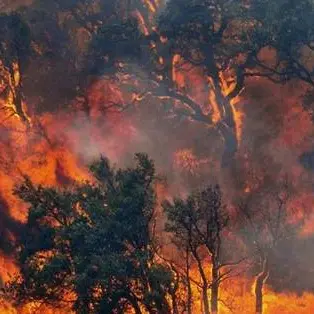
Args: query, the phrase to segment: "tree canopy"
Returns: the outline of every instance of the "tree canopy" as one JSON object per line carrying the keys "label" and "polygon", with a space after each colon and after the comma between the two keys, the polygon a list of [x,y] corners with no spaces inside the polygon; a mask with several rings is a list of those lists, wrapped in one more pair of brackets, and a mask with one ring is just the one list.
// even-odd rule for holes
{"label": "tree canopy", "polygon": [[135,168],[117,169],[110,166],[107,159],[103,158],[91,166],[91,170],[98,182],[80,185],[70,190],[60,190],[33,185],[28,178],[14,192],[30,205],[25,233],[19,248],[18,260],[21,266],[21,276],[12,285],[16,302],[35,301],[44,301],[48,304],[64,304],[66,300],[74,302],[74,307],[77,313],[106,313],[123,312],[132,307],[136,313],[141,313],[141,308],[145,308],[150,313],[169,313],[169,305],[166,298],[172,286],[172,275],[167,267],[156,262],[155,256],[156,250],[152,228],[155,206],[155,198],[154,185],[156,177],[153,163],[146,155],[137,154]]}

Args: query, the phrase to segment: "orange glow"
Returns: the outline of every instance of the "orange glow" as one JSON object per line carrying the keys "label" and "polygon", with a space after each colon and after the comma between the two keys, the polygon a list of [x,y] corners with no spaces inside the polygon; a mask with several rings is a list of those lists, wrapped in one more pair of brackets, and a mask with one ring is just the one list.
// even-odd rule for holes
{"label": "orange glow", "polygon": [[151,13],[155,13],[156,11],[156,6],[157,8],[155,1],[153,0],[154,1],[146,0],[142,0],[143,2],[148,8]]}
{"label": "orange glow", "polygon": [[144,18],[142,14],[136,9],[134,12],[135,15],[138,20],[139,25],[141,26],[141,30],[145,36],[148,36],[149,35],[149,31]]}
{"label": "orange glow", "polygon": [[213,81],[211,77],[208,77],[209,91],[209,101],[212,111],[212,120],[215,124],[219,122],[222,118],[216,98]]}
{"label": "orange glow", "polygon": [[184,80],[184,76],[181,74],[179,69],[181,61],[182,61],[181,57],[179,54],[175,54],[173,57],[172,62],[172,79],[177,85],[179,89],[184,87],[185,83]]}
{"label": "orange glow", "polygon": [[[0,92],[4,91],[6,87],[9,88],[9,92],[7,94],[5,99],[0,99],[0,104],[3,110],[4,110],[10,114],[10,116],[14,116],[21,119],[25,119],[29,126],[31,125],[31,120],[27,112],[27,108],[24,102],[21,99],[21,108],[16,107],[19,105],[15,101],[15,99],[19,98],[17,93],[19,92],[18,90],[20,87],[20,71],[17,63],[13,63],[12,66],[13,72],[14,70],[13,76],[3,67],[0,71],[2,71],[1,76],[2,74],[2,82],[0,82]],[[0,67],[2,65],[0,62]]]}
{"label": "orange glow", "polygon": [[[239,144],[241,142],[242,130],[242,126],[244,115],[237,107],[237,105],[240,99],[239,95],[229,100],[232,108],[234,119],[234,120],[236,127],[236,136]],[[233,81],[229,84],[226,79],[224,74],[220,72],[219,75],[220,75],[220,79],[222,91],[223,95],[227,98],[230,92],[234,89],[236,83],[237,82]]]}

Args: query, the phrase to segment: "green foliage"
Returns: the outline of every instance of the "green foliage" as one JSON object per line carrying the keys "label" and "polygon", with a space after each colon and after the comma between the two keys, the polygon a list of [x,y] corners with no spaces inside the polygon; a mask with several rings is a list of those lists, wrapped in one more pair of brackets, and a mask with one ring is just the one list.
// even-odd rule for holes
{"label": "green foliage", "polygon": [[135,168],[119,169],[112,168],[107,159],[102,158],[91,166],[91,170],[98,182],[94,184],[88,183],[76,186],[69,190],[61,190],[39,186],[34,186],[30,180],[26,178],[23,184],[16,188],[15,193],[30,205],[25,234],[19,247],[18,261],[21,265],[21,277],[11,283],[11,291],[16,302],[26,302],[32,300],[51,302],[63,302],[66,294],[72,291],[75,295],[74,309],[79,313],[113,313],[117,311],[123,311],[128,307],[139,308],[140,304],[152,312],[165,313],[168,306],[166,298],[171,282],[171,272],[163,266],[155,263],[154,239],[151,234],[151,221],[154,215],[155,199],[154,189],[155,171],[153,163],[145,154],[137,154]]}

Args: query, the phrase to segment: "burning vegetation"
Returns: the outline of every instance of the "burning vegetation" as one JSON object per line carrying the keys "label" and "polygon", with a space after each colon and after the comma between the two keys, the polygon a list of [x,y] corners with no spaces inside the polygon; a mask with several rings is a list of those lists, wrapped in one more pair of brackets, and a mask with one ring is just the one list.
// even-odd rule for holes
{"label": "burning vegetation", "polygon": [[230,313],[287,314],[314,314],[314,176],[313,118],[314,102],[314,4],[312,0],[255,0],[251,1],[211,0],[32,0],[0,3],[0,280],[0,313],[47,313],[226,314]]}

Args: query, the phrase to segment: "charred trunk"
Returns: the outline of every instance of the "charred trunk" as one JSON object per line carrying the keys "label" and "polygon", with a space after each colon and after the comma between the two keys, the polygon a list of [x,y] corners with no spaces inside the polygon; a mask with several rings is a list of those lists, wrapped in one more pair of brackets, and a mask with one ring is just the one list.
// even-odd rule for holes
{"label": "charred trunk", "polygon": [[238,148],[238,143],[236,135],[235,130],[232,129],[223,122],[218,122],[220,123],[216,126],[218,130],[225,142],[225,146],[222,158],[222,166],[225,167],[230,166],[230,165],[232,161],[233,160]]}
{"label": "charred trunk", "polygon": [[255,285],[255,300],[256,306],[255,304],[256,311],[255,309],[256,314],[262,314],[263,312],[263,288],[264,284],[267,279],[269,274],[268,263],[268,259],[266,256],[263,261],[263,267],[261,272],[257,275]]}
{"label": "charred trunk", "polygon": [[217,314],[218,312],[218,301],[219,283],[219,269],[217,266],[216,261],[213,261],[212,266],[212,277],[211,296],[211,310],[212,314]]}
{"label": "charred trunk", "polygon": [[219,284],[217,283],[213,283],[211,290],[211,308],[212,314],[217,314],[218,312],[218,298]]}
{"label": "charred trunk", "polygon": [[196,250],[193,250],[192,253],[196,261],[197,261],[198,269],[202,279],[202,296],[204,308],[204,314],[210,314],[210,307],[208,297],[208,283],[204,269],[202,264],[201,259],[197,253]]}
{"label": "charred trunk", "polygon": [[189,273],[188,275],[187,278],[187,314],[192,314],[192,293],[191,282],[189,277]]}
{"label": "charred trunk", "polygon": [[186,252],[185,260],[186,262],[186,277],[187,295],[187,305],[186,303],[187,309],[187,314],[192,314],[192,290],[190,276],[190,261],[189,250],[187,247]]}
{"label": "charred trunk", "polygon": [[208,285],[206,284],[204,284],[202,288],[202,293],[204,308],[204,314],[210,314],[210,309],[208,297]]}

